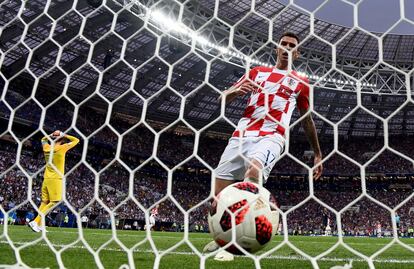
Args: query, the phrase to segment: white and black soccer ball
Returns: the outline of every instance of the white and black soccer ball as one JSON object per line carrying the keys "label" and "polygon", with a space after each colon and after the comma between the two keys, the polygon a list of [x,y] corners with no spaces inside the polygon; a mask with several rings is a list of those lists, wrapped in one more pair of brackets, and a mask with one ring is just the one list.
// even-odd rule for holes
{"label": "white and black soccer ball", "polygon": [[[253,183],[247,182],[239,182],[228,186],[220,192],[217,198],[212,203],[208,218],[210,232],[216,242],[221,246],[227,245],[232,239],[232,215],[228,212],[233,212],[236,226],[236,242],[238,246],[251,253],[254,253],[261,249],[269,243],[277,231],[279,220],[279,214],[269,191],[265,188]],[[232,244],[226,247],[226,250],[234,254],[242,254],[239,248]]]}

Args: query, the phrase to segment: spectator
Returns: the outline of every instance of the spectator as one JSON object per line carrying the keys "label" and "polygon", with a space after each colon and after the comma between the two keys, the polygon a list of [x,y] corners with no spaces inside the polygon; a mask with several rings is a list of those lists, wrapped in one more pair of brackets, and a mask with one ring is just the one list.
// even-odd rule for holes
{"label": "spectator", "polygon": [[85,215],[84,214],[81,218],[82,227],[85,228],[87,228],[88,222],[89,220],[87,216]]}

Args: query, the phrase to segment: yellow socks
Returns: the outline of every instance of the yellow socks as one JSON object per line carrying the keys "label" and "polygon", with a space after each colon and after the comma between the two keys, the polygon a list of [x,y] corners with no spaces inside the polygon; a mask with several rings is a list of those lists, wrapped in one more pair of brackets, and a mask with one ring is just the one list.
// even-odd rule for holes
{"label": "yellow socks", "polygon": [[[39,208],[39,211],[44,214],[46,214],[51,208],[57,204],[56,202],[50,202],[47,204],[42,202]],[[36,218],[34,220],[40,227],[41,225],[41,216],[39,213]]]}

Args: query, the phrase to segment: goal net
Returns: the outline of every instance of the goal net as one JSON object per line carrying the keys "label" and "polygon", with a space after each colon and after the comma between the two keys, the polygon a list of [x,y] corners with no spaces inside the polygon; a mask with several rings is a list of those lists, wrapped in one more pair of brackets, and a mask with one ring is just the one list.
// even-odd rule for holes
{"label": "goal net", "polygon": [[[412,265],[414,226],[413,220],[414,136],[413,72],[414,24],[408,1],[395,1],[389,13],[395,12],[397,18],[377,31],[364,27],[361,15],[370,1],[334,1],[287,1],[245,0],[241,1],[121,0],[7,0],[0,3],[0,268],[88,268],[221,268],[227,265],[214,260],[215,253],[203,253],[203,248],[210,240],[207,218],[215,187],[214,174],[222,153],[246,106],[248,96],[240,97],[228,104],[221,101],[222,93],[255,66],[275,66],[280,37],[285,31],[299,35],[300,58],[288,66],[310,81],[310,112],[316,127],[323,155],[323,176],[314,181],[314,155],[301,124],[304,120],[295,109],[287,132],[285,148],[264,186],[275,196],[280,212],[280,225],[275,238],[263,251],[250,255],[237,256],[231,265],[240,268],[329,268],[352,263],[353,268],[408,268]],[[34,233],[25,225],[37,216],[41,202],[43,177],[46,168],[41,139],[56,130],[78,138],[81,142],[66,154],[62,199],[47,215],[41,214],[42,232]],[[328,22],[334,12],[338,12],[339,21]]]}

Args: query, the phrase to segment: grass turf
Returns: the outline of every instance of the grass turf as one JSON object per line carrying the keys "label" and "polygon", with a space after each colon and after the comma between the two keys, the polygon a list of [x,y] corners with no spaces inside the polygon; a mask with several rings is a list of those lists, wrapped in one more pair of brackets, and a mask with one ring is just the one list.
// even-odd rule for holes
{"label": "grass turf", "polygon": [[[0,227],[0,267],[17,263],[17,254],[27,266],[38,268],[57,268],[61,267],[70,268],[98,268],[96,260],[105,268],[118,268],[124,264],[129,264],[128,253],[122,248],[133,249],[130,253],[130,260],[136,268],[153,268],[156,264],[160,268],[175,269],[199,268],[201,260],[184,240],[184,233],[156,232],[151,233],[153,241],[147,240],[145,232],[137,231],[116,231],[118,241],[113,239],[111,230],[83,229],[84,242],[82,242],[77,229],[63,228],[49,228],[45,239],[39,234],[34,233],[26,226],[8,226],[7,239],[4,225]],[[311,262],[297,253],[289,245],[285,244],[277,250],[270,252],[268,256],[259,261],[261,268],[313,268]],[[414,254],[398,244],[394,244],[374,259],[375,268],[394,269],[414,268]],[[292,236],[288,239],[293,245],[311,256],[319,255],[337,243],[337,237],[316,237]],[[335,265],[343,265],[350,260],[353,260],[353,269],[369,268],[368,263],[342,246],[338,246],[329,254],[316,263],[321,268],[329,268]],[[392,241],[388,238],[344,238],[345,243],[354,249],[365,255],[370,256]],[[222,262],[214,261],[212,256],[205,259],[205,268],[224,268],[228,269],[237,268],[255,268],[254,259],[238,255],[233,262]],[[194,248],[201,252],[203,246],[211,240],[208,234],[190,233],[188,240]],[[283,237],[276,237],[260,254],[282,244]],[[414,239],[401,239],[402,242],[414,248]],[[157,257],[154,253],[154,247],[162,254]],[[89,250],[94,251],[97,260]],[[13,248],[9,242],[8,239],[13,242]]]}

